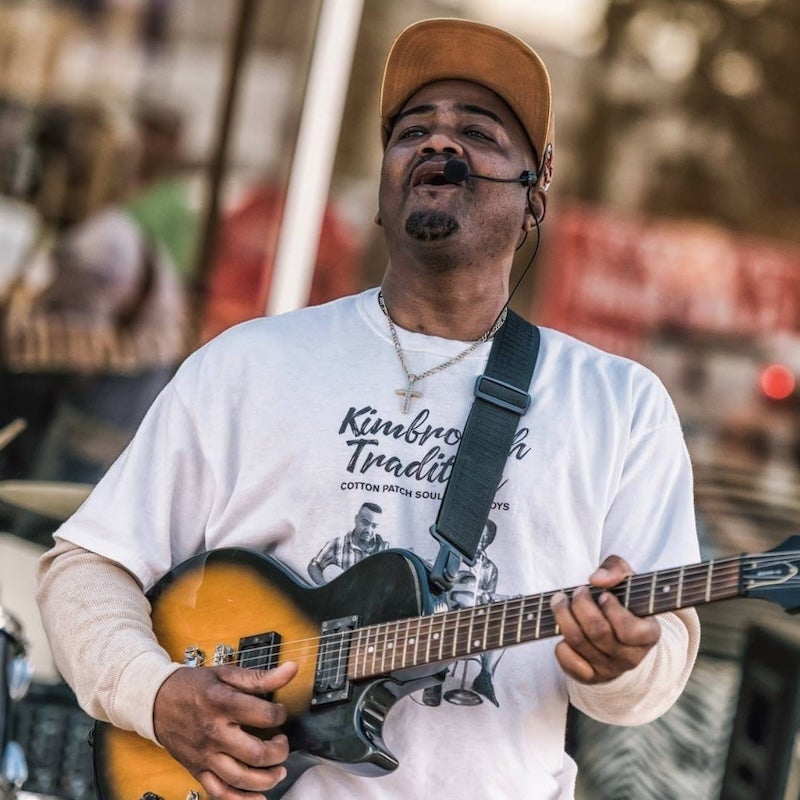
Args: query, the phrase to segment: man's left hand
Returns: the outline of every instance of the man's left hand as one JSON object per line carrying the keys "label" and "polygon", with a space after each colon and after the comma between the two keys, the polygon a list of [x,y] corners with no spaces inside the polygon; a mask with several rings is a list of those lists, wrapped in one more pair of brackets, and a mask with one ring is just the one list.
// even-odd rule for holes
{"label": "man's left hand", "polygon": [[[556,657],[561,667],[568,676],[581,683],[594,684],[607,682],[636,667],[659,639],[661,627],[654,617],[641,618],[628,611],[611,592],[603,591],[595,602],[587,585],[574,590],[571,598],[563,592],[556,593],[551,600],[551,608],[563,639],[556,647]],[[601,566],[590,576],[589,581],[592,586],[604,589],[612,588],[632,574],[632,570],[624,559],[612,555],[605,559]]]}

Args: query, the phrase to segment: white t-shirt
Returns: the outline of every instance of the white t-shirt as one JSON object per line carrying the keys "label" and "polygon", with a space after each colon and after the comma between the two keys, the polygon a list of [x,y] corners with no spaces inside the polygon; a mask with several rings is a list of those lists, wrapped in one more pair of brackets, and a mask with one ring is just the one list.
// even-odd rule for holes
{"label": "white t-shirt", "polygon": [[[475,378],[484,368],[491,343],[416,385],[422,394],[403,415],[399,391],[407,383],[374,290],[318,307],[237,325],[191,356],[154,404],[134,440],[78,513],[56,535],[123,564],[149,589],[169,569],[199,551],[235,545],[267,551],[303,575],[326,544],[350,532],[363,502],[380,506],[376,531],[390,547],[405,548],[432,562],[438,547],[430,532],[471,403]],[[638,573],[698,560],[690,466],[677,414],[661,383],[640,364],[605,353],[553,330],[544,329],[531,391],[533,405],[521,421],[490,516],[498,530],[484,554],[484,573],[466,581],[454,602],[469,602],[469,587],[490,587],[498,599],[582,584],[607,554],[621,554]],[[605,686],[586,689],[569,684],[554,659],[555,638],[452,664],[441,692],[416,693],[396,704],[384,726],[385,743],[401,762],[397,771],[379,779],[357,778],[327,765],[311,769],[287,797],[368,798],[422,797],[434,788],[441,798],[571,798],[575,767],[563,751],[567,697],[605,721],[633,724],[650,720],[673,702],[687,676],[687,635],[678,634],[657,669],[658,681],[641,698],[640,673],[654,668],[649,662]],[[411,371],[419,374],[463,351],[469,344],[402,331],[398,333]],[[666,615],[672,630],[684,630],[674,615]]]}

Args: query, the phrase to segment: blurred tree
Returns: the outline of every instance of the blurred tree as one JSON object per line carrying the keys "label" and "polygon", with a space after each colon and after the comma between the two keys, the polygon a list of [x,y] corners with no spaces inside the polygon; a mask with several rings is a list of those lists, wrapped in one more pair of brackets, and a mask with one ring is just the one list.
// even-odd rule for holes
{"label": "blurred tree", "polygon": [[625,210],[672,216],[705,218],[735,229],[800,242],[800,147],[800,106],[796,89],[800,81],[800,51],[795,42],[800,24],[800,3],[789,0],[609,0],[605,41],[594,76],[597,91],[588,93],[594,106],[585,133],[584,152],[589,154],[577,191],[582,197]]}

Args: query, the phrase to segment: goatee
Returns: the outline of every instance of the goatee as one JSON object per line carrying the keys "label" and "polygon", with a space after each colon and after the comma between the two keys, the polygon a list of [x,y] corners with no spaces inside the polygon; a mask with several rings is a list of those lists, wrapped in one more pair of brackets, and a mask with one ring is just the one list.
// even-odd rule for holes
{"label": "goatee", "polygon": [[419,241],[437,241],[447,237],[459,230],[459,223],[453,217],[441,212],[429,212],[420,211],[410,214],[405,223],[405,230],[411,237]]}

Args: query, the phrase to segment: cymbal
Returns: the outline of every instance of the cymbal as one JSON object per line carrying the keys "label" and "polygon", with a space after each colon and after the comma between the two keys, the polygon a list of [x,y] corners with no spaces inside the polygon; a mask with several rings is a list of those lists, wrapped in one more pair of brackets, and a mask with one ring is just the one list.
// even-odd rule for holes
{"label": "cymbal", "polygon": [[25,480],[0,481],[0,501],[30,511],[61,521],[65,520],[73,514],[88,496],[93,488],[90,484]]}
{"label": "cymbal", "polygon": [[17,418],[2,428],[0,428],[0,450],[7,446],[13,439],[27,427],[27,422],[21,418]]}

